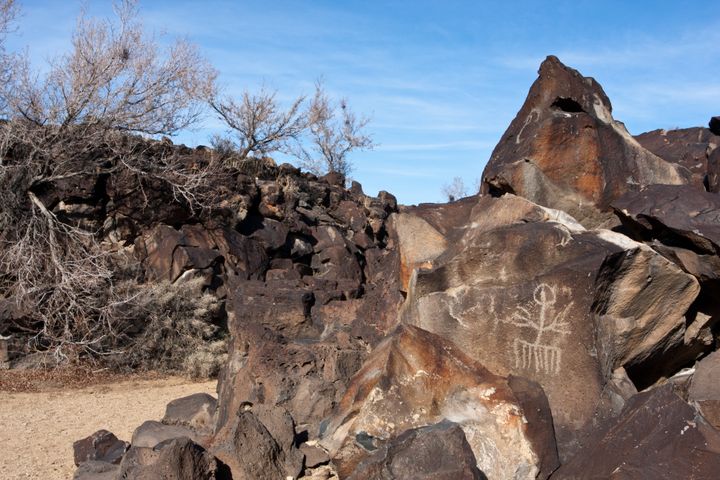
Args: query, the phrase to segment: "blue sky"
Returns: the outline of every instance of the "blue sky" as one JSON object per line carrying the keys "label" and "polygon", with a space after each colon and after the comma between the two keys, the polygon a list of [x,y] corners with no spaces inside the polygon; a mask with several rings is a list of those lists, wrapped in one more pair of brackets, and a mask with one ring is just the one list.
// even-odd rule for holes
{"label": "blue sky", "polygon": [[[366,194],[388,189],[404,204],[442,201],[441,186],[460,175],[468,186],[474,185],[499,138],[521,106],[543,58],[551,53],[582,73],[597,78],[613,103],[615,119],[623,120],[632,134],[654,129],[706,125],[710,117],[720,112],[720,2],[706,1],[464,1],[232,1],[145,1],[139,5],[147,28],[170,36],[185,36],[194,41],[220,72],[220,81],[231,94],[266,87],[277,90],[279,99],[289,101],[298,95],[312,92],[314,82],[321,77],[328,91],[337,97],[347,97],[353,109],[372,118],[368,128],[377,144],[375,150],[353,154],[354,178],[363,184]],[[11,47],[27,47],[37,62],[66,50],[80,2],[20,1],[23,10],[18,33],[9,41]],[[221,123],[209,116],[198,131],[182,132],[175,141],[190,145],[207,144],[210,133],[224,131]],[[108,13],[110,1],[87,1],[90,13]]]}

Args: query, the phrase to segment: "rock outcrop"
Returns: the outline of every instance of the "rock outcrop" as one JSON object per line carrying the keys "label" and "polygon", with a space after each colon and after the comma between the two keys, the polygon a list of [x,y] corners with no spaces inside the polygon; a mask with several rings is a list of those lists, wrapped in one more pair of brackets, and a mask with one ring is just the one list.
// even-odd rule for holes
{"label": "rock outcrop", "polygon": [[532,86],[524,104],[496,147],[482,175],[482,193],[514,193],[541,205],[565,211],[588,227],[606,225],[612,218],[609,209],[610,203],[624,193],[652,184],[683,184],[689,182],[689,171],[666,162],[644,148],[628,133],[623,124],[613,119],[611,103],[600,85],[593,79],[565,66],[555,56],[549,56],[540,66],[539,77]]}
{"label": "rock outcrop", "polygon": [[473,226],[438,258],[433,269],[416,271],[403,312],[403,321],[423,328],[452,341],[473,358],[497,374],[523,376],[539,382],[548,394],[562,458],[568,458],[578,447],[582,438],[610,413],[610,406],[603,399],[608,377],[617,368],[635,368],[651,359],[654,365],[666,350],[660,346],[682,343],[686,327],[685,314],[699,292],[697,281],[672,263],[642,244],[610,231],[590,231],[526,200],[511,196],[496,198],[485,196],[478,200],[468,222]]}

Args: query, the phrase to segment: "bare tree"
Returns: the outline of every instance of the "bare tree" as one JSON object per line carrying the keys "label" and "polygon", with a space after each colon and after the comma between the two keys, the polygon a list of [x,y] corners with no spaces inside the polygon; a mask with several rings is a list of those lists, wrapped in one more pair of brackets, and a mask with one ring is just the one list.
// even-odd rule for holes
{"label": "bare tree", "polygon": [[308,112],[309,138],[309,145],[304,145],[296,151],[304,167],[316,173],[337,172],[347,176],[352,171],[352,165],[349,159],[349,155],[352,151],[370,149],[374,146],[370,136],[363,131],[370,120],[364,117],[357,117],[350,109],[345,98],[336,103],[330,100],[321,83],[318,82]]}
{"label": "bare tree", "polygon": [[276,93],[263,90],[256,94],[244,92],[241,101],[237,103],[232,97],[214,98],[210,99],[210,105],[230,129],[231,137],[216,137],[214,144],[225,149],[232,149],[241,160],[251,157],[264,156],[276,152],[289,153],[294,143],[300,142],[300,137],[308,126],[307,112],[303,110],[304,97],[298,97],[287,110],[280,107],[276,99]]}
{"label": "bare tree", "polygon": [[100,248],[96,230],[67,216],[48,193],[58,182],[122,172],[137,180],[140,189],[149,178],[161,181],[179,200],[191,206],[201,206],[209,194],[213,166],[191,167],[173,155],[150,155],[142,150],[151,144],[131,135],[171,134],[196,122],[204,101],[213,89],[216,73],[189,42],[180,41],[163,53],[155,39],[144,32],[134,0],[125,0],[115,4],[116,20],[98,20],[81,14],[74,33],[71,52],[52,61],[47,75],[36,75],[26,57],[13,72],[5,92],[9,120],[0,127],[0,296],[11,299],[29,316],[38,344],[54,348],[58,359],[70,355],[73,350],[104,352],[120,332],[116,328],[118,305],[131,300],[116,288],[116,276],[107,249]]}
{"label": "bare tree", "polygon": [[446,197],[448,202],[452,202],[461,198],[468,196],[468,191],[461,177],[454,177],[450,184],[444,184],[442,188],[442,194]]}

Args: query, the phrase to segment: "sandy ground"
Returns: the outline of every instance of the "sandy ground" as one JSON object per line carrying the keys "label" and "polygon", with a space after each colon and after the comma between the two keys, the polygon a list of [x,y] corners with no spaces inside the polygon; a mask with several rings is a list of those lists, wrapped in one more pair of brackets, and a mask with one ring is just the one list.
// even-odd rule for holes
{"label": "sandy ground", "polygon": [[125,380],[118,383],[100,384],[82,388],[59,387],[48,391],[30,392],[0,391],[0,479],[71,479],[74,471],[72,445],[73,441],[83,438],[100,429],[109,430],[122,440],[129,441],[133,430],[145,420],[158,420],[162,418],[166,404],[173,399],[199,392],[206,392],[215,396],[216,382],[193,383],[178,377],[146,380]]}

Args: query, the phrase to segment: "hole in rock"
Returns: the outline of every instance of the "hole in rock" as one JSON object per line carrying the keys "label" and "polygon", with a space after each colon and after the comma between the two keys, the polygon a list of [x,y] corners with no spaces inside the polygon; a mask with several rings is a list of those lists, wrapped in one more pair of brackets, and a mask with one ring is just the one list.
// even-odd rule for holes
{"label": "hole in rock", "polygon": [[551,107],[558,109],[565,112],[572,113],[579,113],[584,112],[583,108],[578,102],[571,98],[563,97],[557,97],[555,101],[552,103]]}

